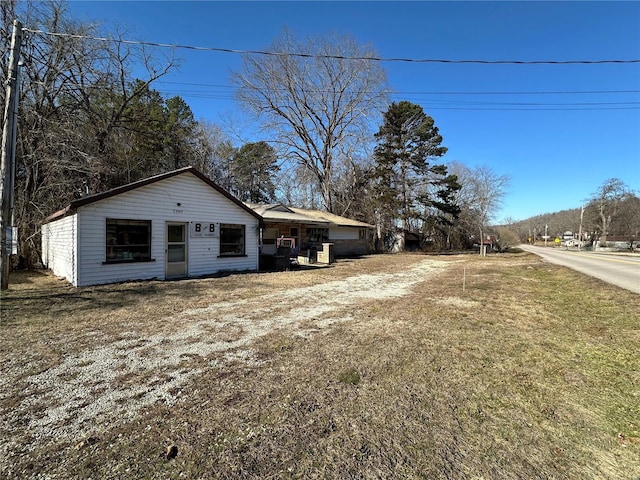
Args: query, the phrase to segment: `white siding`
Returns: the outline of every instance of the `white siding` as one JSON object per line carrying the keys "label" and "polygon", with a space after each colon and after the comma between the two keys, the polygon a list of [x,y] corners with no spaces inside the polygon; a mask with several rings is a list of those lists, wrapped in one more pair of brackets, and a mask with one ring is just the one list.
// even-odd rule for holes
{"label": "white siding", "polygon": [[354,227],[329,227],[329,241],[340,240],[359,240],[359,232],[360,228]]}
{"label": "white siding", "polygon": [[74,285],[78,287],[76,271],[77,233],[77,215],[72,215],[56,221],[43,225],[41,230],[42,252],[44,266],[49,269],[56,275],[64,278]]}
{"label": "white siding", "polygon": [[[258,270],[258,219],[190,173],[187,172],[78,208],[78,224],[80,251],[78,259],[78,285],[91,285],[143,279],[165,279],[165,242],[166,222],[197,222],[216,223],[217,237],[190,237],[187,231],[188,245],[188,276],[197,276],[232,270]],[[151,220],[151,257],[156,261],[106,264],[106,218],[141,220]],[[246,257],[219,257],[219,223],[245,224]]]}

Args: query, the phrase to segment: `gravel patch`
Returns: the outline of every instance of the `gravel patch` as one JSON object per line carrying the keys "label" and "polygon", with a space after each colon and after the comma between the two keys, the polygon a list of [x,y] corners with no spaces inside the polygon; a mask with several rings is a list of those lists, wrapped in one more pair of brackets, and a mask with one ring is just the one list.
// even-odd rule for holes
{"label": "gravel patch", "polygon": [[[393,274],[365,274],[303,288],[285,288],[280,291],[240,301],[220,302],[201,308],[186,310],[167,320],[185,327],[170,334],[146,336],[130,333],[109,344],[64,357],[58,365],[43,372],[26,378],[25,398],[14,410],[13,418],[31,416],[27,427],[34,439],[30,444],[34,446],[47,439],[63,440],[93,434],[115,422],[132,418],[144,408],[157,402],[173,404],[181,399],[181,392],[192,377],[212,368],[220,368],[231,362],[242,362],[252,366],[260,364],[250,346],[258,338],[285,327],[298,336],[309,336],[340,322],[351,321],[358,316],[354,312],[360,302],[401,297],[410,293],[415,286],[446,266],[447,262],[425,260],[405,272]],[[231,337],[223,332],[233,332]]]}

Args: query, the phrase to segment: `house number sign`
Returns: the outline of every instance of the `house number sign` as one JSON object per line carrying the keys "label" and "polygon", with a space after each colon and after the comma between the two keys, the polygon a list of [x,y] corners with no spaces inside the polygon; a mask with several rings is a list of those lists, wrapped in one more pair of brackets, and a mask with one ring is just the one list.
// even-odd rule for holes
{"label": "house number sign", "polygon": [[215,236],[217,231],[215,223],[207,222],[190,222],[190,237],[211,237]]}

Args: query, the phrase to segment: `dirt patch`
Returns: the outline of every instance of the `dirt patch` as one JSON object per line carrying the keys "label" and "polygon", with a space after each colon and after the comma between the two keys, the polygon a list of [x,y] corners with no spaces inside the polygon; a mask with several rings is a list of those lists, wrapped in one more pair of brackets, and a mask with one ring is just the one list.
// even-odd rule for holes
{"label": "dirt patch", "polygon": [[[350,321],[359,303],[400,297],[408,294],[417,285],[447,266],[446,262],[428,259],[420,262],[403,272],[363,274],[305,287],[280,289],[276,293],[262,294],[239,300],[218,302],[202,307],[192,308],[158,321],[171,326],[171,332],[143,337],[134,332],[121,332],[119,340],[102,338],[103,345],[67,355],[55,366],[35,375],[24,377],[24,401],[15,406],[14,414],[18,417],[27,416],[29,412],[38,412],[26,426],[33,436],[36,444],[49,437],[59,440],[74,438],[87,433],[97,434],[100,425],[111,426],[114,418],[123,421],[134,417],[142,408],[160,402],[172,406],[179,397],[175,394],[195,376],[207,369],[233,360],[255,365],[258,361],[251,347],[255,340],[279,329],[287,329],[290,335],[309,335],[336,323]],[[5,389],[12,378],[6,374],[0,383],[0,388]],[[202,359],[193,366],[193,358]],[[190,359],[189,366],[185,368],[185,359]]]}

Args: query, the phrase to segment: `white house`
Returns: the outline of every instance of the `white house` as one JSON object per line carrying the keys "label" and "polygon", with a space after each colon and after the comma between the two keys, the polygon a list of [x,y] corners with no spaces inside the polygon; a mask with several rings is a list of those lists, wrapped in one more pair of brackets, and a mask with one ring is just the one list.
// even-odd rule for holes
{"label": "white house", "polygon": [[247,205],[263,218],[262,247],[264,253],[271,253],[275,252],[276,239],[280,237],[293,238],[300,252],[311,248],[316,249],[321,249],[323,243],[332,243],[334,254],[340,256],[364,255],[369,253],[369,242],[373,232],[373,225],[322,211],[288,207],[279,203],[266,205],[254,204]]}
{"label": "white house", "polygon": [[201,276],[223,271],[254,271],[258,269],[258,249],[261,217],[193,167],[186,167],[94,195],[87,196],[73,201],[69,206],[45,219],[42,229],[42,253],[45,266],[75,286],[82,286],[148,279],[168,279]]}

